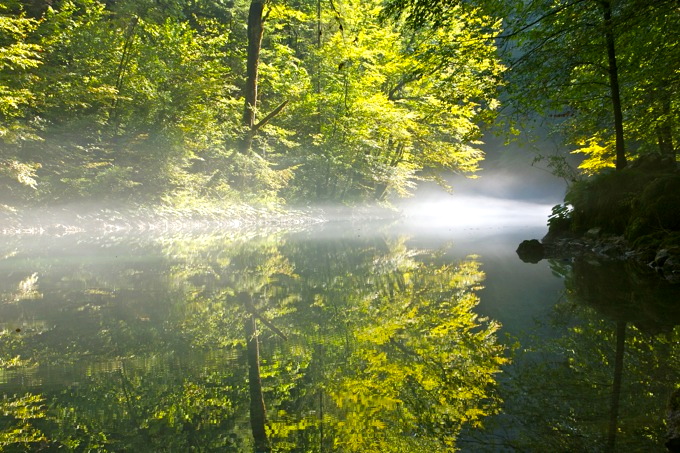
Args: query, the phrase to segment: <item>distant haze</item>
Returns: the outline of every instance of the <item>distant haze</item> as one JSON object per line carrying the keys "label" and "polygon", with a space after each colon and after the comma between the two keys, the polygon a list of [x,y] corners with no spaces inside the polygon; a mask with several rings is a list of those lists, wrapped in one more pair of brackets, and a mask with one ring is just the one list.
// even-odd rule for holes
{"label": "distant haze", "polygon": [[421,184],[414,197],[399,204],[405,215],[413,221],[430,227],[475,225],[492,227],[545,225],[552,206],[562,202],[567,186],[563,181],[544,169],[531,165],[534,155],[530,150],[516,147],[489,146],[486,158],[476,180],[457,175],[450,175],[447,180],[454,192],[448,193],[435,184]]}

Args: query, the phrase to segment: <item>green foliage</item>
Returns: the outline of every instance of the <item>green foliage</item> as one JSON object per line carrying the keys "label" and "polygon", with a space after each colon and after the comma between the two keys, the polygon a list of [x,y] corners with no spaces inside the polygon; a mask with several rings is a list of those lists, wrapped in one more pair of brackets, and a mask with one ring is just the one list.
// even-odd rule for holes
{"label": "green foliage", "polygon": [[[659,2],[653,5],[635,0],[612,3],[612,19],[608,22],[604,17],[601,2],[585,2],[577,6],[564,1],[541,6],[531,5],[516,17],[526,17],[516,25],[518,39],[524,51],[522,56],[516,59],[515,70],[510,73],[510,88],[515,93],[511,100],[525,107],[556,119],[548,121],[568,144],[578,146],[577,152],[585,153],[587,157],[582,166],[587,173],[591,174],[613,165],[615,137],[611,98],[610,70],[605,37],[609,33],[613,35],[617,64],[617,72],[624,114],[623,125],[628,156],[658,151],[663,128],[677,123],[677,101],[672,93],[677,80],[666,64],[660,65],[651,61],[672,61],[678,58],[668,54],[677,43],[676,39],[668,35],[669,27],[680,19],[671,2]],[[535,27],[522,28],[528,21],[535,21]],[[665,140],[678,143],[678,136],[669,137]]]}
{"label": "green foliage", "polygon": [[591,176],[615,168],[615,159],[614,144],[611,140],[607,143],[603,145],[598,137],[592,137],[586,142],[581,142],[577,144],[581,146],[571,153],[575,154],[578,153],[585,154],[586,158],[581,162],[578,168],[586,175]]}
{"label": "green foliage", "polygon": [[16,186],[16,182],[35,189],[36,185],[36,172],[40,164],[27,161],[12,149],[12,145],[36,138],[34,125],[30,124],[28,113],[36,103],[37,94],[32,85],[35,80],[35,70],[40,66],[42,47],[31,40],[31,36],[38,26],[38,21],[24,17],[8,14],[4,6],[0,6],[0,183],[5,187],[2,199],[6,202],[11,202],[30,193]]}
{"label": "green foliage", "polygon": [[635,239],[641,236],[659,231],[668,232],[680,232],[680,213],[678,209],[680,205],[680,175],[676,174],[662,176],[650,182],[635,201],[634,208],[626,233],[627,237]]}
{"label": "green foliage", "polygon": [[561,203],[553,207],[547,221],[550,232],[557,234],[569,231],[571,226],[571,218],[573,209],[572,206],[567,203]]}
{"label": "green foliage", "polygon": [[3,121],[0,125],[0,138],[4,141],[12,141],[18,138],[11,131],[19,125],[12,125],[11,120],[22,116],[26,107],[32,104],[35,95],[31,90],[26,88],[31,76],[30,70],[37,68],[41,62],[40,53],[42,48],[38,45],[29,41],[29,36],[38,26],[38,21],[20,16],[4,15],[3,7],[0,7],[0,117]]}
{"label": "green foliage", "polygon": [[[260,65],[258,120],[286,101],[288,107],[256,131],[253,156],[241,159],[230,152],[238,148],[244,132],[239,125],[244,68],[243,46],[247,1],[228,6],[219,3],[163,2],[68,0],[31,13],[41,16],[39,21],[25,18],[12,8],[0,23],[0,70],[13,84],[0,82],[0,114],[5,116],[2,133],[6,142],[15,144],[5,159],[38,168],[35,193],[21,195],[42,202],[78,200],[120,200],[150,203],[197,197],[222,204],[223,200],[272,203],[287,200],[307,201],[311,199],[341,201],[408,196],[418,179],[438,179],[438,172],[451,170],[472,174],[483,156],[479,150],[479,123],[492,117],[501,67],[497,62],[494,43],[475,34],[478,26],[490,26],[481,16],[460,12],[460,19],[449,29],[433,29],[420,32],[401,30],[395,23],[379,24],[380,2],[345,1],[321,9],[319,17],[314,4],[268,6]],[[8,198],[19,198],[16,190]]]}
{"label": "green foliage", "polygon": [[[679,140],[677,124],[680,120],[678,78],[675,69],[678,65],[678,36],[670,31],[679,27],[680,15],[673,1],[663,0],[653,3],[637,0],[611,2],[587,1],[520,2],[487,0],[461,1],[426,0],[388,0],[385,15],[403,18],[410,27],[420,29],[431,26],[448,27],[456,21],[458,9],[463,5],[480,17],[486,14],[504,19],[504,29],[501,33],[489,26],[487,33],[502,42],[503,58],[511,69],[505,72],[504,96],[514,113],[501,118],[510,136],[525,119],[530,123],[538,122],[542,134],[547,129],[564,147],[561,151],[566,157],[570,149],[577,148],[575,152],[587,154],[582,168],[586,174],[598,173],[614,164],[616,146],[625,145],[625,151],[630,158],[656,151],[675,157]],[[612,76],[616,76],[622,106],[623,141],[616,138],[615,130],[618,122],[616,118]],[[549,163],[559,177],[564,177],[564,166]],[[477,29],[484,30],[484,24],[478,24]],[[571,172],[567,172],[569,181],[573,180]]]}
{"label": "green foliage", "polygon": [[252,202],[258,200],[271,203],[280,202],[279,193],[288,185],[290,180],[294,177],[294,168],[277,169],[273,168],[273,164],[269,162],[254,152],[247,155],[236,153],[231,157],[229,174],[231,179],[230,184],[233,187],[238,189],[245,200]]}
{"label": "green foliage", "polygon": [[14,160],[10,161],[0,162],[0,176],[15,180],[23,185],[35,188],[37,183],[36,178],[36,171],[40,168],[40,164],[26,164]]}
{"label": "green foliage", "polygon": [[474,36],[475,27],[465,28],[462,23],[473,23],[473,18],[461,14],[460,21],[449,29],[434,29],[415,32],[401,30],[392,23],[378,24],[373,19],[380,10],[379,3],[346,2],[339,5],[342,29],[337,23],[332,10],[324,15],[324,29],[329,29],[309,60],[314,63],[307,71],[315,88],[305,101],[292,109],[305,108],[305,113],[294,111],[295,116],[314,114],[316,130],[308,128],[297,133],[302,146],[292,149],[301,153],[294,161],[302,164],[295,181],[297,197],[338,200],[407,196],[418,179],[434,179],[442,171],[457,171],[472,175],[483,156],[477,147],[480,134],[478,123],[497,106],[495,97],[498,78],[503,69],[497,62],[492,43]]}
{"label": "green foliage", "polygon": [[[207,202],[311,200],[353,201],[408,196],[418,180],[440,181],[439,173],[453,171],[473,175],[481,160],[481,126],[497,117],[500,86],[517,112],[536,111],[553,118],[559,132],[590,157],[581,166],[588,173],[597,173],[610,164],[613,139],[609,110],[601,100],[608,94],[603,18],[598,2],[587,2],[580,8],[561,2],[543,5],[485,1],[457,2],[422,0],[386,2],[345,0],[317,8],[313,3],[268,5],[260,62],[258,120],[286,102],[286,107],[256,131],[253,144],[256,155],[237,162],[230,150],[238,149],[245,132],[239,124],[243,102],[245,24],[248,2],[223,2],[71,0],[53,3],[49,8],[27,5],[32,19],[22,14],[20,1],[0,10],[0,108],[3,164],[34,169],[28,180],[35,191],[19,189],[6,177],[6,202],[52,202],[86,198],[150,203],[199,197]],[[666,31],[677,28],[678,14],[666,0],[651,6],[632,0],[616,3],[611,24],[616,40],[629,155],[642,155],[657,147],[670,156],[677,141],[677,76],[669,70],[678,58]],[[497,36],[524,53],[507,55],[505,66],[500,60]],[[576,178],[557,158],[548,164],[569,181]]]}

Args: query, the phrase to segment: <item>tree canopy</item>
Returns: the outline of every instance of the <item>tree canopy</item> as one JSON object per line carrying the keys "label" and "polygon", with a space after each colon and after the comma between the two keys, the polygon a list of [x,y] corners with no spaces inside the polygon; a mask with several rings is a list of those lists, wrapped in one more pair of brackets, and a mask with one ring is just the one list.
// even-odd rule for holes
{"label": "tree canopy", "polygon": [[402,17],[413,29],[431,25],[445,27],[455,18],[457,7],[503,19],[502,32],[494,36],[503,52],[502,60],[509,67],[502,97],[512,113],[526,124],[527,117],[537,119],[557,132],[567,146],[587,157],[581,166],[586,173],[598,172],[607,167],[623,168],[628,160],[651,153],[663,154],[672,160],[676,158],[678,143],[678,71],[678,28],[680,17],[676,2],[663,0],[654,2],[634,0],[569,0],[550,2],[512,2],[500,0],[464,0],[453,2],[438,0],[388,0],[385,12],[391,16]]}
{"label": "tree canopy", "polygon": [[[61,0],[50,2],[11,2],[0,10],[0,72],[1,157],[5,204],[113,200],[150,204],[195,199],[215,201],[359,201],[407,195],[418,179],[437,179],[443,170],[473,174],[483,156],[479,148],[482,122],[492,117],[498,105],[496,90],[504,67],[497,60],[495,44],[478,33],[479,18],[461,11],[460,19],[445,29],[408,30],[395,21],[379,22],[382,2],[245,2],[133,1]],[[249,14],[261,21],[254,41],[246,34]],[[246,136],[246,153],[238,153]],[[497,29],[495,22],[483,26]]]}
{"label": "tree canopy", "polygon": [[458,172],[473,176],[483,158],[481,138],[494,120],[510,136],[535,119],[560,134],[566,149],[586,154],[582,169],[589,174],[656,152],[675,159],[678,140],[678,30],[680,15],[674,2],[582,0],[545,3],[496,0],[405,0],[269,2],[238,0],[234,2],[57,0],[48,2],[14,0],[0,8],[0,173],[3,205],[63,203],[81,200],[190,205],[198,200],[216,203],[384,200],[409,194],[418,180],[441,180],[442,172]]}

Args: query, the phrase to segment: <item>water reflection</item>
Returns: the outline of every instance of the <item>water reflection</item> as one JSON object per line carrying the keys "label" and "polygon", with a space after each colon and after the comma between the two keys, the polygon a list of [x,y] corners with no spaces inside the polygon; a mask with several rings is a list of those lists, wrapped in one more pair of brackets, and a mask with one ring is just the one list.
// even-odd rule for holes
{"label": "water reflection", "polygon": [[580,302],[596,308],[598,312],[613,320],[634,324],[636,328],[649,334],[653,334],[672,331],[674,327],[680,324],[680,306],[678,302],[678,285],[672,285],[665,279],[658,276],[654,270],[632,261],[607,261],[584,257],[574,261],[572,274],[566,285]]}
{"label": "water reflection", "polygon": [[486,437],[486,451],[552,451],[631,452],[664,451],[666,399],[680,383],[680,315],[677,303],[680,289],[657,276],[653,272],[630,263],[597,260],[590,257],[577,259],[572,263],[557,261],[551,263],[554,271],[565,277],[565,297],[554,308],[550,321],[556,333],[555,337],[517,354],[500,391],[506,398],[503,419],[497,420],[498,428],[493,439]]}
{"label": "water reflection", "polygon": [[493,236],[487,230],[408,237],[395,224],[337,224],[295,233],[235,235],[198,234],[163,237],[70,236],[54,240],[10,238],[0,251],[0,447],[2,451],[50,450],[141,451],[378,451],[418,452],[423,451],[663,451],[665,400],[680,381],[679,289],[632,265],[588,260],[531,265],[518,262],[514,251],[523,232]]}
{"label": "water reflection", "polygon": [[475,313],[483,275],[476,257],[453,261],[444,258],[444,250],[414,249],[404,237],[379,234],[363,237],[354,234],[320,240],[301,232],[296,235],[277,234],[245,239],[215,235],[167,238],[70,237],[48,243],[10,244],[0,264],[1,292],[0,383],[3,394],[0,445],[5,451],[39,449],[134,451],[188,451],[193,448],[224,451],[443,451],[453,449],[463,426],[479,426],[483,419],[499,410],[499,396],[494,392],[496,376],[507,362],[506,348],[497,342],[498,324]]}

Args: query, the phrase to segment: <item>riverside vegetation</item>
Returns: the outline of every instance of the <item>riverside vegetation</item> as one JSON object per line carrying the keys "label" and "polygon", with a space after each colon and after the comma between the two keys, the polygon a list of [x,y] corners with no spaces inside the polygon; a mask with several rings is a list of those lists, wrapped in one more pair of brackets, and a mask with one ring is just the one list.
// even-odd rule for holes
{"label": "riverside vegetation", "polygon": [[[406,238],[367,237],[347,227],[339,241],[277,237],[252,240],[258,231],[223,231],[230,226],[277,223],[285,226],[321,218],[307,206],[381,204],[409,195],[420,181],[444,182],[451,171],[473,177],[484,159],[483,134],[498,133],[510,140],[537,137],[536,126],[557,144],[555,153],[542,147],[535,158],[570,183],[568,195],[549,220],[553,243],[620,258],[633,255],[673,277],[678,233],[679,41],[680,15],[676,0],[556,0],[549,2],[495,0],[3,0],[0,5],[0,230],[9,234],[0,254],[4,289],[0,297],[0,373],[5,384],[0,409],[0,450],[60,450],[351,451],[449,451],[459,448],[459,437],[503,409],[498,376],[509,371],[510,349],[497,337],[501,325],[476,311],[485,274],[474,255],[455,263],[446,251],[411,249]],[[566,451],[651,451],[660,446],[664,428],[658,402],[679,385],[677,284],[641,284],[620,260],[612,267],[586,260],[551,260],[551,270],[565,279],[565,299],[553,305],[566,336],[539,344],[548,361],[535,361],[532,349],[506,383],[517,387],[515,409],[529,413],[522,431],[511,412],[500,414],[513,428],[488,432],[521,436],[502,449]],[[679,434],[676,399],[669,408],[669,449]],[[57,368],[75,377],[62,386],[44,384]],[[530,280],[514,279],[521,288],[518,304],[529,306]],[[186,226],[211,227],[210,235],[183,234]],[[179,234],[126,234],[131,230],[167,229]],[[570,165],[572,152],[584,158],[577,169]],[[94,234],[66,235],[80,228],[97,230]],[[24,237],[16,232],[64,236]]]}
{"label": "riverside vegetation", "polygon": [[497,131],[510,138],[533,135],[532,123],[548,130],[561,145],[555,154],[542,149],[537,157],[555,173],[570,180],[577,176],[565,159],[571,151],[587,156],[579,172],[594,176],[609,167],[624,168],[628,162],[657,152],[674,162],[677,148],[679,61],[675,31],[680,25],[680,15],[674,1],[588,1],[541,4],[493,0],[270,1],[250,0],[196,2],[185,0],[10,0],[0,4],[0,216],[10,232],[20,227],[27,209],[55,209],[76,218],[69,206],[85,204],[95,211],[93,218],[149,212],[163,219],[249,220],[279,212],[285,207],[324,203],[386,202],[409,194],[419,181],[430,180],[445,184],[442,175],[453,171],[473,176],[484,158],[482,134]]}
{"label": "riverside vegetation", "polygon": [[680,282],[680,181],[680,171],[673,160],[664,159],[660,156],[649,156],[635,162],[624,170],[604,172],[594,177],[572,184],[565,198],[565,203],[555,206],[548,221],[549,232],[541,241],[524,241],[517,251],[524,260],[533,261],[548,257],[563,257],[590,253],[614,259],[631,259],[655,269],[668,280],[674,283]]}

